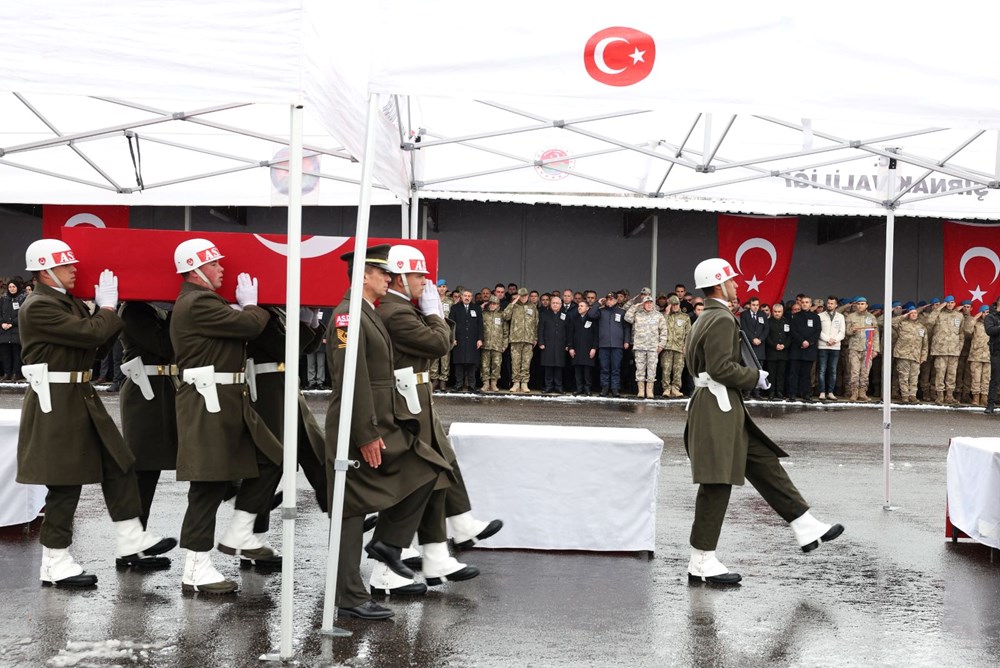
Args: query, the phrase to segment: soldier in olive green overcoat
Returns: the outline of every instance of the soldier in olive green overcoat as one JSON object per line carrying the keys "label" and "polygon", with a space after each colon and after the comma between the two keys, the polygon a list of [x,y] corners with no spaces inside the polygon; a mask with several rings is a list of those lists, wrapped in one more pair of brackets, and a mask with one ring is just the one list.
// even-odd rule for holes
{"label": "soldier in olive green overcoat", "polygon": [[686,348],[687,363],[696,384],[688,409],[688,418],[684,436],[691,463],[693,481],[699,485],[691,534],[692,553],[688,569],[689,581],[731,585],[741,581],[740,575],[729,571],[714,555],[733,485],[742,485],[746,478],[780,516],[790,523],[799,546],[807,552],[840,535],[844,528],[839,525],[829,526],[815,519],[777,459],[787,455],[753,423],[743,404],[742,392],[756,388],[768,389],[767,372],[742,366],[738,323],[726,304],[737,295],[736,273],[727,261],[715,258],[701,262],[695,269],[695,286],[705,291],[705,308],[692,329]]}

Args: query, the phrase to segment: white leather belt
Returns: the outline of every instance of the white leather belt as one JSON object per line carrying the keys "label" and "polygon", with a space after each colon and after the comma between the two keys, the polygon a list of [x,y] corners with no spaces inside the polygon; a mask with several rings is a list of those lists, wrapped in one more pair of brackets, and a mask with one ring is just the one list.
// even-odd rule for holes
{"label": "white leather belt", "polygon": [[178,375],[178,368],[174,363],[169,365],[144,365],[143,368],[147,376],[174,376]]}
{"label": "white leather belt", "polygon": [[255,373],[258,375],[268,373],[285,372],[285,363],[263,363],[261,364],[255,364]]}
{"label": "white leather belt", "polygon": [[89,370],[84,371],[73,371],[67,372],[47,371],[47,381],[50,383],[85,383],[90,381],[92,372]]}
{"label": "white leather belt", "polygon": [[245,374],[241,372],[223,373],[216,372],[214,375],[214,380],[216,384],[224,385],[235,384],[241,384],[245,382]]}
{"label": "white leather belt", "polygon": [[414,374],[416,384],[426,383],[430,383],[431,381],[429,372],[419,372]]}
{"label": "white leather belt", "polygon": [[[722,412],[729,412],[732,408],[728,393],[726,386],[712,379],[707,372],[701,372],[693,380],[694,384],[696,388],[706,388],[714,395],[719,407]],[[686,410],[689,408],[692,397],[687,403]]]}

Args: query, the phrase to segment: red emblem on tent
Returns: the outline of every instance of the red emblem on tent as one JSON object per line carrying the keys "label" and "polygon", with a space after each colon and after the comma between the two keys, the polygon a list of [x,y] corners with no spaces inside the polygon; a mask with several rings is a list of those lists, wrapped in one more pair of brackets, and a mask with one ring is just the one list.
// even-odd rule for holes
{"label": "red emblem on tent", "polygon": [[624,27],[610,27],[593,34],[586,43],[583,56],[586,71],[592,78],[600,83],[613,86],[627,86],[632,85],[646,78],[653,68],[655,57],[655,43],[651,36],[636,29]]}

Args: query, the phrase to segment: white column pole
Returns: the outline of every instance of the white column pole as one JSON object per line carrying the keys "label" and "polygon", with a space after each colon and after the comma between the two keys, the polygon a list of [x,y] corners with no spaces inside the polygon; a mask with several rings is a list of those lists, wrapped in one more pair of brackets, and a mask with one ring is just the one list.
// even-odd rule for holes
{"label": "white column pole", "polygon": [[[891,385],[892,359],[892,313],[894,237],[894,208],[888,208],[886,217],[885,258],[885,286],[883,318],[884,322],[883,331],[882,392],[883,445],[884,510],[892,510],[891,499]],[[887,202],[892,202],[895,196],[896,184],[896,159],[890,158],[887,173]]]}
{"label": "white column pole", "polygon": [[652,224],[652,241],[651,264],[651,273],[650,288],[654,299],[656,299],[657,289],[658,253],[658,214],[654,214]]}
{"label": "white column pole", "polygon": [[420,232],[420,197],[417,191],[411,191],[410,208],[409,239],[418,239]]}
{"label": "white column pole", "polygon": [[[333,484],[327,570],[323,616],[321,632],[328,635],[349,636],[350,632],[333,627],[336,612],[335,593],[339,561],[339,549],[347,467],[349,463],[347,459],[358,355],[360,326],[349,327],[345,355],[345,367],[341,403],[341,411],[336,446],[335,472]],[[361,190],[355,239],[354,260],[351,277],[351,294],[349,304],[349,317],[358,323],[361,307],[365,252],[367,248],[370,216],[374,151],[374,119],[378,111],[378,99],[376,95],[369,95],[365,135],[365,147],[362,161]]]}
{"label": "white column pole", "polygon": [[409,204],[405,201],[400,200],[401,212],[401,218],[400,222],[401,226],[400,231],[400,239],[406,239],[410,238],[409,232],[410,228],[410,217]]}

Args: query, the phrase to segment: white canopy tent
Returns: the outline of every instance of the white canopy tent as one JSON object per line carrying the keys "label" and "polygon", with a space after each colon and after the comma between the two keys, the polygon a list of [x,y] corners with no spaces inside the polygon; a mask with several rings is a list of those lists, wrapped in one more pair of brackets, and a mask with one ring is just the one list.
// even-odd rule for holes
{"label": "white canopy tent", "polygon": [[[894,215],[987,219],[1000,218],[997,190],[1000,183],[1000,77],[991,62],[998,7],[979,1],[971,11],[923,13],[919,8],[852,2],[827,5],[785,1],[762,6],[730,1],[681,5],[674,3],[538,3],[515,0],[490,13],[484,25],[469,23],[464,2],[441,0],[423,9],[418,27],[402,0],[384,0],[369,39],[387,47],[372,50],[369,118],[380,122],[379,105],[397,107],[414,175],[412,200],[423,198],[778,214],[884,215],[886,219],[885,304],[892,303]],[[890,508],[891,411],[883,403],[884,507]],[[884,365],[883,387],[889,387],[890,365]],[[891,349],[891,328],[885,328],[886,349]],[[412,39],[420,48],[398,48]]]}
{"label": "white canopy tent", "polygon": [[[318,0],[173,1],[53,0],[43,3],[14,0],[0,4],[0,23],[7,28],[0,54],[0,202],[100,204],[234,204],[288,206],[287,310],[294,314],[300,307],[301,204],[357,204],[358,165],[350,161],[363,152],[364,79],[338,51],[339,35],[353,25],[343,8]],[[281,638],[279,659],[291,658],[297,421],[285,420]],[[399,152],[395,126],[384,115],[374,120],[380,139],[367,146],[367,155],[379,157],[363,175],[369,185],[377,178],[385,191],[377,202],[407,202],[410,178]],[[286,375],[298,378],[298,317],[287,321]],[[310,164],[314,183],[303,199],[303,153],[321,156]],[[297,385],[286,384],[285,415],[297,412]],[[287,159],[286,174],[276,174],[285,191],[271,183],[270,165]],[[371,188],[365,189],[365,216],[372,199]],[[276,155],[284,147],[287,157]]]}

